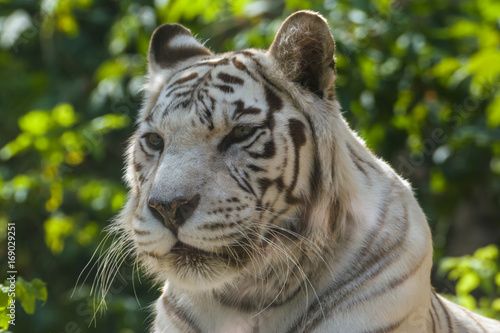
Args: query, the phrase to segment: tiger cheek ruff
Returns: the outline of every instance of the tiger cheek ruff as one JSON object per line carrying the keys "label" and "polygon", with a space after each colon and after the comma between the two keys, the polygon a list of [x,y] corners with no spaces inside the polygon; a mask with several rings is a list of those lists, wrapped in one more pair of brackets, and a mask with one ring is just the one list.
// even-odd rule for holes
{"label": "tiger cheek ruff", "polygon": [[370,151],[343,118],[335,94],[334,42],[325,19],[314,12],[300,11],[285,19],[268,51],[251,49],[215,55],[198,42],[186,28],[177,24],[165,24],[156,29],[151,39],[148,57],[149,65],[144,104],[128,149],[126,179],[130,188],[128,200],[116,222],[121,234],[131,239],[139,261],[165,288],[155,307],[155,319],[150,332],[262,332],[500,332],[499,322],[479,316],[440,297],[431,289],[432,241],[426,218],[414,197],[410,185]]}

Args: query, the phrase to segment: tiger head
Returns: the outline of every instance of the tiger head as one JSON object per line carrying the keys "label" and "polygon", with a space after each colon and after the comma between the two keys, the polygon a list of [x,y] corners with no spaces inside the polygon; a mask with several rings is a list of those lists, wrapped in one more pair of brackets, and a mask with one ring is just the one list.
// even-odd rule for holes
{"label": "tiger head", "polygon": [[252,49],[222,54],[213,54],[193,37],[189,30],[178,24],[163,24],[154,33],[150,40],[148,82],[145,88],[145,102],[139,116],[137,129],[130,142],[126,179],[130,187],[129,199],[119,219],[121,227],[132,240],[140,260],[157,278],[182,288],[217,289],[248,273],[282,260],[284,251],[308,251],[308,244],[314,244],[316,250],[310,250],[312,261],[318,248],[326,245],[340,229],[349,210],[347,202],[353,189],[348,186],[349,172],[341,166],[346,149],[341,138],[345,128],[334,93],[335,69],[333,40],[325,20],[312,12],[302,11],[291,16],[282,25],[268,51]]}

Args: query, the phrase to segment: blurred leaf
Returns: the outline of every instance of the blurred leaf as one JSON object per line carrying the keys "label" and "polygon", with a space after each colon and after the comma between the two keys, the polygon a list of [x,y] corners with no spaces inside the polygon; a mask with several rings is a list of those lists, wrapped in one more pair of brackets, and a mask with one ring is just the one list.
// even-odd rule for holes
{"label": "blurred leaf", "polygon": [[432,172],[431,175],[431,186],[432,190],[436,193],[441,193],[445,191],[446,187],[446,179],[442,173],[440,172]]}
{"label": "blurred leaf", "polygon": [[116,59],[114,59],[107,62],[103,63],[97,71],[96,77],[97,76],[97,81],[101,81],[107,78],[120,77],[126,72],[126,70],[125,63],[121,62]]}
{"label": "blurred leaf", "polygon": [[498,259],[499,253],[498,247],[496,245],[492,244],[485,247],[479,249],[475,251],[474,256],[476,258],[483,260],[493,260]]}
{"label": "blurred leaf", "polygon": [[[492,244],[476,250],[473,256],[467,256],[452,258],[445,258],[440,262],[439,269],[440,274],[446,274],[452,280],[458,280],[456,287],[458,303],[472,310],[491,317],[497,317],[499,313],[493,305],[496,297],[496,291],[495,284],[499,287],[500,279],[499,251],[497,245]],[[488,297],[481,297],[478,303],[470,293],[478,288],[487,293]]]}
{"label": "blurred leaf", "polygon": [[72,233],[73,229],[73,222],[71,218],[66,216],[59,215],[55,215],[45,221],[44,225],[45,235],[45,240],[47,245],[54,254],[60,254],[64,248],[64,239]]}
{"label": "blurred leaf", "polygon": [[35,309],[35,301],[38,300],[46,301],[48,295],[47,293],[46,284],[39,279],[35,279],[30,282],[26,281],[18,276],[16,286],[16,297],[20,302],[25,312],[29,314],[33,314]]}
{"label": "blurred leaf", "polygon": [[473,311],[476,310],[477,306],[476,305],[476,301],[474,297],[468,294],[463,294],[465,295],[461,295],[457,296],[457,303],[462,306],[468,309]]}
{"label": "blurred leaf", "polygon": [[480,283],[480,278],[477,273],[471,272],[465,273],[467,274],[462,275],[458,281],[456,288],[458,294],[467,294],[478,287]]}
{"label": "blurred leaf", "polygon": [[32,136],[27,133],[20,133],[15,140],[8,143],[0,150],[0,156],[3,160],[7,160],[21,152],[31,146],[32,142]]}
{"label": "blurred leaf", "polygon": [[438,78],[449,79],[452,74],[462,66],[462,65],[458,59],[449,57],[451,58],[445,58],[441,60],[438,64],[431,68],[432,74]]}
{"label": "blurred leaf", "polygon": [[50,115],[47,111],[36,110],[28,113],[19,119],[19,126],[21,130],[27,133],[35,135],[42,135],[46,133],[53,125],[52,119]]}
{"label": "blurred leaf", "polygon": [[9,296],[9,281],[6,281],[5,284],[0,284],[0,332],[7,330],[10,324],[9,325],[9,320],[11,319],[8,315],[10,314],[10,310],[7,308],[11,303],[11,301],[13,298]]}
{"label": "blurred leaf", "polygon": [[84,229],[78,232],[77,238],[78,242],[83,246],[85,246],[91,243],[92,239],[93,239],[98,235],[100,231],[99,226],[97,223],[93,222],[89,222],[84,228]]}
{"label": "blurred leaf", "polygon": [[76,122],[76,117],[75,112],[73,108],[70,104],[61,104],[57,106],[52,110],[52,117],[59,125],[64,127],[68,127],[72,125]]}
{"label": "blurred leaf", "polygon": [[124,204],[126,199],[126,195],[125,192],[118,192],[112,197],[111,201],[111,205],[113,212],[118,212]]}
{"label": "blurred leaf", "polygon": [[308,1],[307,2],[302,0],[286,0],[285,3],[287,9],[292,10],[300,10],[311,9],[311,7],[312,3]]}
{"label": "blurred leaf", "polygon": [[77,36],[78,32],[79,29],[78,24],[74,17],[68,14],[63,14],[58,17],[58,21],[57,23],[58,29],[70,36],[75,37]]}
{"label": "blurred leaf", "polygon": [[458,38],[468,37],[477,35],[479,30],[480,30],[480,26],[478,23],[467,20],[461,20],[459,21],[449,28],[450,33],[449,34],[451,37]]}
{"label": "blurred leaf", "polygon": [[500,17],[500,4],[498,1],[494,0],[477,0],[476,3],[483,18],[489,21],[494,22],[498,22],[498,18]]}
{"label": "blurred leaf", "polygon": [[498,78],[500,74],[500,51],[497,47],[480,50],[470,57],[469,63],[467,67],[469,72],[473,74],[474,83],[481,85],[491,84],[495,82]]}
{"label": "blurred leaf", "polygon": [[492,102],[488,105],[486,109],[487,121],[488,126],[495,128],[498,128],[500,125],[500,93],[497,93],[497,94]]}
{"label": "blurred leaf", "polygon": [[496,311],[500,312],[500,298],[498,298],[494,300],[491,305],[492,309],[494,309]]}
{"label": "blurred leaf", "polygon": [[62,204],[63,196],[63,188],[61,183],[60,183],[55,182],[51,184],[50,191],[51,195],[49,199],[46,203],[46,210],[49,212],[53,212],[57,210],[60,206]]}

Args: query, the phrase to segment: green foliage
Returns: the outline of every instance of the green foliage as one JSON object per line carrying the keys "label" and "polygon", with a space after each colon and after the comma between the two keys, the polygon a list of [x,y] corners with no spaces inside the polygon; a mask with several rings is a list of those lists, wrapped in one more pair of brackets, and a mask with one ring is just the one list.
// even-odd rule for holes
{"label": "green foliage", "polygon": [[35,309],[35,300],[47,301],[47,291],[45,283],[38,279],[33,279],[30,283],[18,276],[16,286],[16,297],[20,302],[22,306],[26,313],[33,314]]}
{"label": "green foliage", "polygon": [[18,277],[15,283],[15,288],[11,288],[11,283],[5,280],[5,284],[0,284],[0,332],[6,331],[9,327],[9,321],[14,318],[9,316],[12,312],[16,317],[15,309],[13,313],[10,308],[17,301],[19,301],[22,307],[27,314],[32,315],[35,310],[35,304],[36,300],[46,301],[48,296],[47,291],[46,284],[38,279],[33,279],[30,283],[20,277]]}
{"label": "green foliage", "polygon": [[[251,47],[267,48],[284,18],[297,9],[310,9],[322,13],[329,21],[336,41],[337,95],[349,121],[374,150],[411,181],[432,227],[437,260],[451,252],[471,253],[477,247],[499,242],[500,162],[500,32],[499,28],[500,6],[496,0],[424,1],[363,0],[359,1],[335,0],[221,1],[199,0],[116,1],[94,0],[28,2],[11,0],[0,5],[0,237],[0,254],[4,254],[7,223],[16,222],[16,265],[22,277],[49,281],[47,303],[26,320],[19,314],[19,332],[86,331],[93,316],[87,304],[93,270],[72,299],[69,298],[79,274],[103,238],[101,231],[119,210],[125,199],[125,190],[121,179],[126,141],[132,130],[132,120],[139,109],[149,38],[156,27],[165,22],[179,22],[190,28],[197,37],[215,52]],[[457,291],[459,302],[472,306],[471,298],[479,290],[484,291],[483,301],[474,302],[476,310],[491,316],[498,316],[497,286],[490,284],[497,271],[487,259],[479,257],[475,256],[448,264],[451,279],[458,280]],[[142,331],[148,314],[135,299],[129,268],[110,294],[108,316],[97,320],[96,332]],[[157,297],[148,283],[134,285],[141,304],[146,304]],[[464,214],[469,224],[465,227],[457,222]]]}
{"label": "green foliage", "polygon": [[[499,250],[496,245],[491,245],[477,250],[472,256],[468,255],[461,257],[449,257],[443,258],[439,264],[439,273],[446,276],[453,281],[456,281],[456,295],[448,294],[447,297],[451,300],[471,310],[492,318],[500,319],[500,267]],[[481,296],[479,299],[472,294],[475,292]],[[479,294],[478,291],[483,292]]]}
{"label": "green foliage", "polygon": [[4,286],[4,284],[0,284],[0,332],[6,331],[8,329],[9,325],[9,320],[12,319],[8,316],[10,313],[9,309],[7,307],[12,304],[10,303],[14,300],[13,294],[9,294],[9,287],[7,281]]}
{"label": "green foliage", "polygon": [[103,143],[104,135],[114,130],[128,126],[130,121],[128,115],[118,114],[107,114],[85,122],[79,120],[74,108],[68,104],[58,104],[51,110],[32,110],[18,119],[20,134],[0,150],[0,158],[6,161],[11,160],[21,155],[31,155],[39,162],[24,170],[18,170],[13,178],[4,182],[0,194],[4,200],[22,203],[29,199],[29,194],[38,194],[36,199],[46,212],[43,224],[46,244],[53,253],[61,253],[64,247],[64,239],[73,234],[81,245],[97,235],[95,223],[82,218],[80,212],[65,208],[65,201],[75,201],[96,211],[107,210],[117,213],[124,201],[125,193],[121,186],[108,180],[93,177],[89,179],[85,175],[76,174],[74,170],[91,158],[104,159]]}

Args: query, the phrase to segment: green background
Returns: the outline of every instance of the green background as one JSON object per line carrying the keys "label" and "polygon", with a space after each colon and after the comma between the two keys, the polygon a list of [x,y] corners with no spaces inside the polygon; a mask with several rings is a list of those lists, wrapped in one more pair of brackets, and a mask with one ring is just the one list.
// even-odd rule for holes
{"label": "green background", "polygon": [[[109,244],[102,231],[122,206],[126,193],[122,179],[124,149],[140,104],[149,38],[156,27],[163,22],[181,22],[213,51],[220,52],[250,47],[267,49],[284,17],[299,9],[311,9],[322,13],[327,19],[336,42],[336,58],[338,69],[337,96],[351,125],[366,140],[369,147],[412,182],[417,197],[428,217],[434,238],[436,267],[433,278],[437,291],[478,312],[500,318],[498,243],[500,239],[500,3],[496,0],[471,0],[393,1],[389,0],[263,1],[248,0],[226,1],[189,0],[123,1],[62,0],[30,1],[0,0],[0,229],[1,281],[7,276],[7,223],[16,224],[16,268],[18,272],[16,325],[8,328],[14,332],[144,332],[150,320],[148,306],[159,294],[159,287],[144,279],[131,260],[125,260],[108,294],[107,309],[92,324],[93,308],[100,301],[89,295],[96,275],[95,257],[84,272],[73,295],[78,277],[102,240],[99,253],[104,253]],[[0,295],[0,326],[4,324],[8,290],[4,286]]]}

